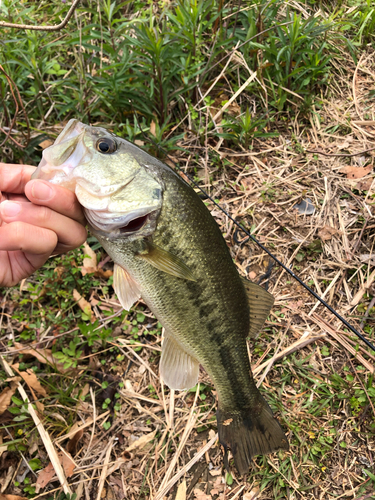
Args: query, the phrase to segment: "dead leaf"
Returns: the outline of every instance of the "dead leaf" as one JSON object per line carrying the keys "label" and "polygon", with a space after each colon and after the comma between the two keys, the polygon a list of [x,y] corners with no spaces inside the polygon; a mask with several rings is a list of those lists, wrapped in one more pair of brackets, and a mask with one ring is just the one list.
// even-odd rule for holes
{"label": "dead leaf", "polygon": [[84,254],[85,256],[83,260],[83,265],[80,269],[83,276],[84,276],[89,273],[94,273],[97,267],[97,258],[95,253],[88,244],[86,241],[84,244]]}
{"label": "dead leaf", "polygon": [[29,369],[25,372],[18,372],[20,376],[21,376],[28,386],[35,390],[36,393],[42,396],[46,397],[47,393],[45,389],[40,383],[37,378],[35,373],[30,369]]}
{"label": "dead leaf", "polygon": [[97,258],[95,253],[92,249],[88,244],[86,241],[84,244],[84,252],[86,256],[83,260],[83,266],[86,267],[94,267],[94,269],[97,265]]}
{"label": "dead leaf", "polygon": [[80,429],[71,437],[67,444],[66,449],[70,454],[75,455],[77,447],[78,442],[79,442],[83,435],[83,429]]}
{"label": "dead leaf", "polygon": [[214,486],[211,490],[210,493],[213,495],[217,495],[225,490],[224,489],[225,484],[223,483],[222,476],[218,477],[217,477],[215,481]]}
{"label": "dead leaf", "polygon": [[87,300],[83,298],[79,292],[75,289],[73,291],[73,297],[76,301],[83,312],[91,319],[92,317],[92,309],[90,304]]}
{"label": "dead leaf", "polygon": [[257,496],[258,497],[260,490],[259,486],[257,485],[255,485],[251,490],[251,491],[244,494],[243,496],[243,500],[256,500]]}
{"label": "dead leaf", "polygon": [[18,383],[19,382],[13,381],[12,381],[10,385],[11,386],[6,388],[1,392],[0,397],[0,415],[1,415],[6,411],[9,406],[10,405],[12,396],[14,395],[17,389]]}
{"label": "dead leaf", "polygon": [[341,171],[346,174],[347,178],[350,179],[356,179],[361,178],[367,175],[372,172],[373,168],[373,165],[369,165],[366,167],[362,167],[348,166],[344,167]]}
{"label": "dead leaf", "polygon": [[323,226],[318,232],[318,234],[319,238],[323,241],[327,241],[331,239],[333,235],[337,235],[335,234],[341,235],[341,232],[338,230],[330,226]]}
{"label": "dead leaf", "polygon": [[233,419],[231,418],[228,419],[223,422],[224,427],[225,426],[226,426],[230,425],[233,421]]}
{"label": "dead leaf", "polygon": [[177,492],[175,499],[176,500],[186,500],[186,495],[187,489],[186,480],[183,480],[178,487]]}
{"label": "dead leaf", "polygon": [[75,466],[73,459],[70,454],[64,453],[59,453],[58,456],[59,456],[59,460],[61,464],[63,467],[66,477],[68,478],[72,476],[74,472]]}
{"label": "dead leaf", "polygon": [[156,137],[156,124],[154,120],[152,120],[150,125],[150,129],[149,130],[151,134],[155,137]]}
{"label": "dead leaf", "polygon": [[97,257],[95,253],[87,243],[86,241],[84,244],[84,255],[86,255],[83,260],[83,266],[79,267],[80,270],[83,276],[87,274],[93,274],[97,277],[101,277],[107,279],[114,274],[112,270],[105,270],[97,264]]}
{"label": "dead leaf", "polygon": [[359,256],[360,260],[363,262],[369,263],[371,265],[375,265],[375,254],[363,254]]}
{"label": "dead leaf", "polygon": [[38,475],[38,477],[36,483],[36,492],[39,492],[41,488],[42,489],[46,487],[55,475],[55,471],[52,465],[52,463],[49,463]]}
{"label": "dead leaf", "polygon": [[210,475],[213,476],[218,476],[222,474],[222,473],[221,469],[216,470],[214,469],[213,469],[209,471]]}
{"label": "dead leaf", "polygon": [[341,144],[337,145],[337,149],[340,150],[344,149],[348,149],[353,141],[353,137],[349,137],[351,136],[345,138],[347,139]]}
{"label": "dead leaf", "polygon": [[10,346],[8,350],[15,351],[19,351],[19,354],[24,355],[29,355],[34,357],[40,362],[45,364],[48,363],[55,367],[62,373],[67,373],[73,370],[69,369],[63,369],[63,363],[58,363],[56,359],[53,355],[51,349],[37,348],[30,347],[24,346],[18,342],[14,342],[14,346]]}
{"label": "dead leaf", "polygon": [[128,452],[132,451],[136,449],[139,449],[143,447],[154,438],[156,434],[156,430],[152,432],[143,436],[131,444],[125,451]]}
{"label": "dead leaf", "polygon": [[1,431],[0,434],[0,459],[2,455],[5,451],[7,451],[8,446],[7,445],[3,445],[3,436]]}
{"label": "dead leaf", "polygon": [[17,495],[5,494],[0,494],[0,500],[29,500],[25,497],[22,497]]}
{"label": "dead leaf", "polygon": [[356,189],[360,191],[369,191],[374,181],[375,180],[371,177],[369,178],[358,182],[356,186]]}
{"label": "dead leaf", "polygon": [[199,500],[212,500],[212,496],[211,495],[207,495],[201,490],[197,488],[198,489],[194,489],[194,497]]}
{"label": "dead leaf", "polygon": [[[56,474],[53,466],[51,462],[39,473],[36,483],[36,492],[40,492],[40,489],[45,488],[54,477]],[[73,460],[70,455],[61,452],[57,454],[64,471],[67,478],[72,477],[75,467]]]}
{"label": "dead leaf", "polygon": [[40,144],[39,142],[39,145],[42,149],[46,149],[47,148],[53,144],[53,141],[49,139],[45,139],[47,140],[43,140]]}
{"label": "dead leaf", "polygon": [[101,277],[105,279],[107,279],[114,274],[112,270],[103,270],[103,268],[98,266],[95,270],[94,272],[94,276],[97,277]]}

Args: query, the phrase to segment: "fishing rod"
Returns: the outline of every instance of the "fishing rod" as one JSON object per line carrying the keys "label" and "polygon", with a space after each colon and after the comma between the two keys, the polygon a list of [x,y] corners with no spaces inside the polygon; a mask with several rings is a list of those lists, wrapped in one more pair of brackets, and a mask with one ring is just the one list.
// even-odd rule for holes
{"label": "fishing rod", "polygon": [[368,340],[355,328],[333,308],[325,301],[288,267],[284,264],[275,256],[247,230],[223,208],[188,174],[186,173],[167,155],[168,158],[172,161],[176,168],[186,176],[204,195],[208,199],[220,210],[244,233],[276,262],[281,267],[290,275],[332,313],[349,329],[371,349],[375,352],[375,346]]}
{"label": "fishing rod", "polygon": [[353,333],[367,345],[371,349],[375,352],[375,346],[366,338],[344,318],[312,289],[288,267],[284,264],[269,250],[261,243],[247,230],[211,197],[190,175],[183,171],[181,167],[169,156],[167,152],[144,133],[139,122],[137,113],[133,108],[134,115],[137,121],[137,124],[142,134],[146,140],[150,142],[156,147],[162,151],[173,164],[177,170],[187,177],[192,184],[199,189],[206,199],[208,199],[234,223],[237,227],[240,230],[248,236],[246,243],[251,240],[255,243],[265,252],[283,269],[301,285],[335,316]]}

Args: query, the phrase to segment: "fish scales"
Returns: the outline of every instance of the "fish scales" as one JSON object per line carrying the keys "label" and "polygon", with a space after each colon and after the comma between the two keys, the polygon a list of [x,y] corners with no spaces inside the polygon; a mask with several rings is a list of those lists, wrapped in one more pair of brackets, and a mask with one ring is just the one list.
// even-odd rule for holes
{"label": "fish scales", "polygon": [[247,351],[246,336],[258,332],[265,320],[274,300],[266,291],[240,277],[221,232],[206,206],[192,188],[167,166],[130,143],[102,129],[86,126],[72,119],[57,139],[56,154],[51,145],[44,156],[36,175],[75,190],[79,201],[83,204],[90,228],[115,263],[114,286],[122,304],[127,309],[140,295],[165,328],[160,371],[165,382],[173,389],[187,389],[196,384],[200,364],[206,369],[217,390],[219,406],[217,413],[219,438],[225,449],[231,448],[236,466],[241,474],[246,473],[254,455],[288,448],[286,437],[254,383]]}
{"label": "fish scales", "polygon": [[[192,269],[197,281],[194,282],[175,278],[134,257],[137,250],[125,253],[121,241],[117,245],[115,260],[133,271],[134,279],[142,286],[143,298],[166,329],[174,334],[206,368],[219,392],[219,397],[223,404],[228,407],[248,401],[250,396],[245,397],[245,393],[252,394],[249,377],[245,375],[250,371],[245,340],[249,329],[249,308],[246,293],[219,229],[209,212],[200,199],[198,204],[189,203],[192,193],[190,187],[186,186],[174,175],[169,175],[164,193],[160,221],[154,234],[154,242],[179,257]],[[200,227],[204,228],[207,239],[200,238]],[[232,350],[237,354],[240,349],[242,355],[237,359]],[[106,241],[101,237],[102,246],[107,247]],[[176,231],[173,235],[169,227],[176,227]],[[203,256],[197,262],[197,254]],[[230,376],[222,374],[229,372]],[[176,200],[180,201],[176,207]]]}

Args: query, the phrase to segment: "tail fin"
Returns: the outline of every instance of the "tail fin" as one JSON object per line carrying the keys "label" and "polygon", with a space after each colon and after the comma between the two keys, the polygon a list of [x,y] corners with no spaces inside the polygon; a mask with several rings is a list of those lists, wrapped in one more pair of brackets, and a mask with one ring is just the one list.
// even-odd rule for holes
{"label": "tail fin", "polygon": [[217,412],[217,416],[219,439],[225,450],[224,464],[228,470],[227,450],[229,446],[233,454],[235,465],[241,475],[248,472],[252,457],[259,454],[267,454],[280,449],[289,450],[288,441],[282,429],[265,400],[261,397],[260,406],[260,411],[252,412],[247,410],[246,413],[239,413],[220,410],[220,405]]}

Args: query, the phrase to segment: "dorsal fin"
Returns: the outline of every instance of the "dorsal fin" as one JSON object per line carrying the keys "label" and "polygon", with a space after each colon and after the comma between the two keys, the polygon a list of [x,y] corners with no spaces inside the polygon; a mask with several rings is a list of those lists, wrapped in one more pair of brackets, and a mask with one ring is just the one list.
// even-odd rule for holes
{"label": "dorsal fin", "polygon": [[257,338],[256,337],[262,328],[267,318],[274,303],[274,297],[262,287],[250,281],[245,278],[241,277],[247,293],[248,300],[250,311],[250,327],[248,335],[253,338]]}

